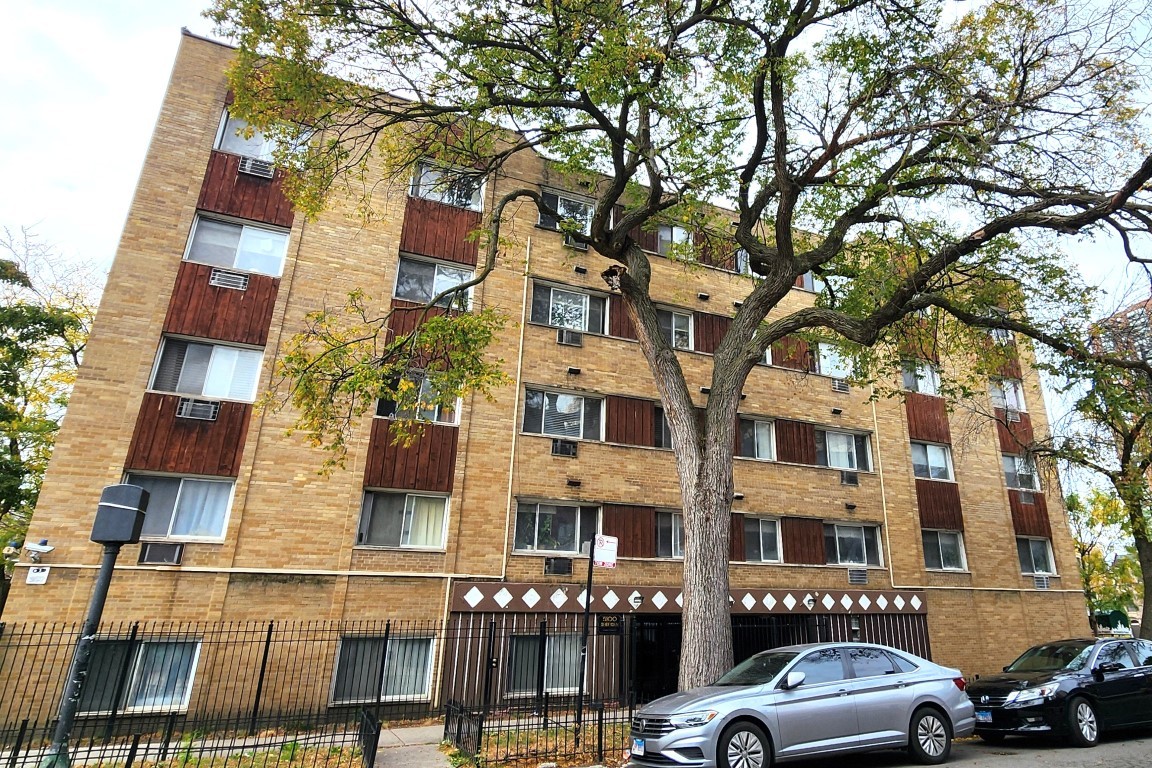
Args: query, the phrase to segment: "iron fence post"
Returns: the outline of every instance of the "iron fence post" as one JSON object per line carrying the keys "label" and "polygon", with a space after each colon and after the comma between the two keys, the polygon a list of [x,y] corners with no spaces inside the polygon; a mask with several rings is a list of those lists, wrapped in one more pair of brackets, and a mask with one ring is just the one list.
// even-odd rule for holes
{"label": "iron fence post", "polygon": [[540,622],[536,682],[536,711],[540,714],[545,693],[546,660],[547,635],[547,619]]}
{"label": "iron fence post", "polygon": [[257,728],[258,719],[266,673],[267,665],[270,653],[270,647],[274,631],[275,621],[270,621],[267,628],[260,669],[257,683],[249,726],[249,735],[254,735]]}
{"label": "iron fence post", "polygon": [[109,739],[112,735],[119,708],[119,703],[126,687],[128,675],[131,670],[132,661],[135,651],[139,627],[139,622],[133,622],[130,631],[128,641],[128,651],[125,655],[115,685],[115,692],[112,700],[112,704],[106,726],[106,735]]}
{"label": "iron fence post", "polygon": [[495,620],[490,620],[486,648],[486,665],[483,689],[483,697],[480,716],[477,729],[476,755],[481,752],[481,743],[484,737],[486,722],[489,711],[492,686],[492,680],[497,664],[497,660],[495,656]]}
{"label": "iron fence post", "polygon": [[377,677],[375,699],[375,716],[379,720],[383,692],[382,690],[386,672],[386,667],[390,637],[391,620],[387,620],[385,627],[379,669],[379,673]]}
{"label": "iron fence post", "polygon": [[18,764],[20,751],[27,731],[29,721],[26,717],[21,723],[16,740],[11,752],[8,764],[9,768],[15,768]]}

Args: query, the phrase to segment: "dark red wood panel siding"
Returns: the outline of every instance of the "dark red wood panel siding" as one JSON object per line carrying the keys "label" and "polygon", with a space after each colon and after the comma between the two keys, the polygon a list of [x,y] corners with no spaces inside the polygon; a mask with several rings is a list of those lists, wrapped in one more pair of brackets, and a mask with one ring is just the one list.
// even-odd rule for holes
{"label": "dark red wood panel siding", "polygon": [[1022,491],[1010,489],[1008,493],[1013,522],[1016,533],[1020,535],[1052,538],[1051,525],[1047,511],[1045,498],[1043,493],[1033,493],[1034,503],[1025,503],[1022,498]]}
{"label": "dark red wood panel siding", "polygon": [[455,425],[426,424],[424,432],[407,447],[393,444],[389,419],[378,418],[373,420],[364,481],[364,487],[451,492],[456,458],[459,429]]}
{"label": "dark red wood panel siding", "polygon": [[995,413],[999,442],[1002,453],[1017,454],[1034,442],[1034,432],[1029,414],[1025,412],[1018,412],[1019,421],[1006,422],[1006,413],[1004,409],[996,408]]}
{"label": "dark red wood panel siding", "polygon": [[732,318],[725,316],[702,312],[695,312],[694,317],[694,341],[696,351],[708,353],[713,353],[731,326]]}
{"label": "dark red wood panel siding", "polygon": [[963,530],[963,519],[958,484],[951,482],[945,482],[916,478],[916,490],[921,526],[925,528],[952,530]]}
{"label": "dark red wood panel siding", "polygon": [[774,365],[804,371],[815,371],[815,366],[814,356],[810,353],[808,343],[800,338],[786,337],[772,344],[772,360]]}
{"label": "dark red wood panel siding", "polygon": [[1006,345],[1006,352],[1008,359],[998,367],[998,376],[1002,378],[1021,380],[1022,378],[1022,369],[1017,350],[1015,345]]}
{"label": "dark red wood panel siding", "polygon": [[652,447],[654,443],[654,412],[656,403],[650,400],[608,395],[606,399],[606,420],[605,429],[606,441],[631,445]]}
{"label": "dark red wood panel siding", "polygon": [[181,395],[145,392],[125,464],[125,469],[230,477],[237,477],[252,408],[250,403],[222,402],[217,419],[213,421],[179,418],[175,415]]}
{"label": "dark red wood panel siding", "polygon": [[697,231],[693,236],[694,245],[696,249],[697,259],[699,263],[724,269],[734,272],[736,265],[736,253],[739,246],[732,241]]}
{"label": "dark red wood panel siding", "polygon": [[164,332],[261,346],[266,345],[269,327],[280,280],[266,275],[249,274],[247,289],[241,290],[212,286],[209,282],[213,266],[189,262],[181,262],[164,324]]}
{"label": "dark red wood panel siding", "polygon": [[812,465],[816,464],[815,426],[808,423],[785,420],[776,420],[774,426],[777,457],[779,461]]}
{"label": "dark red wood panel siding", "polygon": [[282,190],[283,174],[279,169],[271,179],[239,173],[240,156],[214,150],[211,154],[197,205],[199,209],[288,228],[292,226],[294,215],[291,207]]}
{"label": "dark red wood panel siding", "polygon": [[450,261],[472,265],[477,263],[478,247],[476,240],[468,236],[481,224],[481,213],[417,197],[409,196],[401,234],[400,250]]}
{"label": "dark red wood panel siding", "polygon": [[643,250],[655,253],[658,251],[659,236],[657,231],[645,231],[639,228],[635,228],[629,233],[632,238]]}
{"label": "dark red wood panel siding", "polygon": [[648,558],[656,556],[656,527],[654,507],[614,504],[604,504],[602,508],[602,529],[605,534],[619,537],[618,557],[637,557]]}
{"label": "dark red wood panel siding", "polygon": [[947,444],[951,442],[946,402],[943,398],[908,391],[905,395],[906,411],[911,439]]}
{"label": "dark red wood panel siding", "polygon": [[440,307],[432,307],[425,312],[424,305],[399,299],[393,299],[392,304],[393,313],[389,319],[388,326],[394,337],[407,335],[416,330],[425,318],[444,314],[447,310]]}
{"label": "dark red wood panel siding", "polygon": [[731,517],[730,556],[730,561],[741,562],[746,560],[746,556],[744,534],[744,514],[733,513]]}
{"label": "dark red wood panel siding", "polygon": [[636,340],[637,336],[634,326],[625,308],[623,298],[618,294],[610,294],[608,299],[609,311],[609,336]]}
{"label": "dark red wood panel siding", "polygon": [[785,517],[780,520],[784,562],[802,564],[825,564],[826,560],[824,546],[823,521],[818,519],[791,517]]}

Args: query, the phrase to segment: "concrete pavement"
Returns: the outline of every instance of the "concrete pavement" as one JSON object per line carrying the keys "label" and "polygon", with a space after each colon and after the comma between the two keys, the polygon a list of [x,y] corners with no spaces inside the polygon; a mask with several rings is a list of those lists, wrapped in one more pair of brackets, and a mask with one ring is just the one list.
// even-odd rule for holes
{"label": "concrete pavement", "polygon": [[451,765],[446,755],[440,751],[439,745],[443,737],[444,727],[441,723],[427,726],[382,728],[374,768],[445,768]]}

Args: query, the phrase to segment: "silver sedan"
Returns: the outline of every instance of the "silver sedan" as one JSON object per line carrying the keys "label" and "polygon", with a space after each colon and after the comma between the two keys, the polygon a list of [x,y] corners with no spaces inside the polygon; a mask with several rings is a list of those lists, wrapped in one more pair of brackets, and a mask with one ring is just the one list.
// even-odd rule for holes
{"label": "silver sedan", "polygon": [[712,768],[766,768],[776,761],[878,749],[905,748],[919,763],[938,764],[947,760],[953,739],[974,733],[974,707],[964,692],[966,684],[960,672],[893,648],[865,643],[821,643],[784,647],[758,653],[736,666],[713,684],[657,699],[636,712],[632,721],[630,757],[633,766]]}

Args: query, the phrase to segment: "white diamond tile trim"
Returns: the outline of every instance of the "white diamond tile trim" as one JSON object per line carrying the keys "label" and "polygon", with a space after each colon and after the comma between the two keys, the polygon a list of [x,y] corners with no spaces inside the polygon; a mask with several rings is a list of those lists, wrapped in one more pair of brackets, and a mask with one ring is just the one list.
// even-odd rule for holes
{"label": "white diamond tile trim", "polygon": [[484,596],[482,592],[475,586],[465,594],[463,599],[470,607],[474,608],[483,600]]}
{"label": "white diamond tile trim", "polygon": [[826,609],[830,610],[835,604],[835,600],[829,593],[825,593],[822,603]]}
{"label": "white diamond tile trim", "polygon": [[501,588],[501,590],[494,595],[493,598],[502,609],[507,607],[507,605],[512,601],[512,596],[507,588]]}
{"label": "white diamond tile trim", "polygon": [[879,595],[875,603],[880,607],[881,610],[886,610],[888,603],[888,601],[884,595]]}
{"label": "white diamond tile trim", "polygon": [[858,599],[858,603],[863,610],[867,611],[872,603],[866,594],[862,594]]}
{"label": "white diamond tile trim", "polygon": [[635,590],[628,598],[629,604],[635,608],[639,608],[643,602],[643,598],[642,594]]}
{"label": "white diamond tile trim", "polygon": [[563,590],[557,589],[551,594],[550,600],[557,609],[561,608],[567,601],[567,596]]}
{"label": "white diamond tile trim", "polygon": [[893,601],[893,605],[894,604],[898,610],[903,610],[905,603],[903,596],[897,595]]}
{"label": "white diamond tile trim", "polygon": [[675,601],[678,606],[682,608],[683,606],[683,593],[681,592],[677,594]]}
{"label": "white diamond tile trim", "polygon": [[763,603],[766,608],[770,611],[774,608],[777,603],[777,601],[771,593],[767,593],[763,599]]}
{"label": "white diamond tile trim", "polygon": [[605,595],[603,599],[604,604],[610,610],[616,606],[619,601],[619,597],[610,589]]}
{"label": "white diamond tile trim", "polygon": [[658,591],[652,598],[653,603],[657,609],[661,609],[668,603],[668,598],[664,595],[662,591]]}
{"label": "white diamond tile trim", "polygon": [[588,596],[586,590],[582,590],[577,598],[577,601],[582,608],[585,607]]}
{"label": "white diamond tile trim", "polygon": [[914,595],[910,600],[910,604],[914,610],[919,610],[922,604],[922,603],[918,596]]}
{"label": "white diamond tile trim", "polygon": [[523,602],[530,608],[534,607],[539,602],[541,598],[539,594],[534,588],[530,588],[522,598]]}
{"label": "white diamond tile trim", "polygon": [[845,610],[850,610],[853,604],[853,600],[851,596],[846,593],[841,599],[840,603]]}
{"label": "white diamond tile trim", "polygon": [[803,601],[803,605],[811,611],[816,606],[817,602],[814,596],[810,592],[804,596]]}
{"label": "white diamond tile trim", "polygon": [[795,606],[797,602],[796,598],[789,592],[785,597],[782,602],[789,611],[792,611]]}
{"label": "white diamond tile trim", "polygon": [[746,593],[743,598],[741,602],[745,609],[750,611],[756,603],[755,599],[750,593]]}

